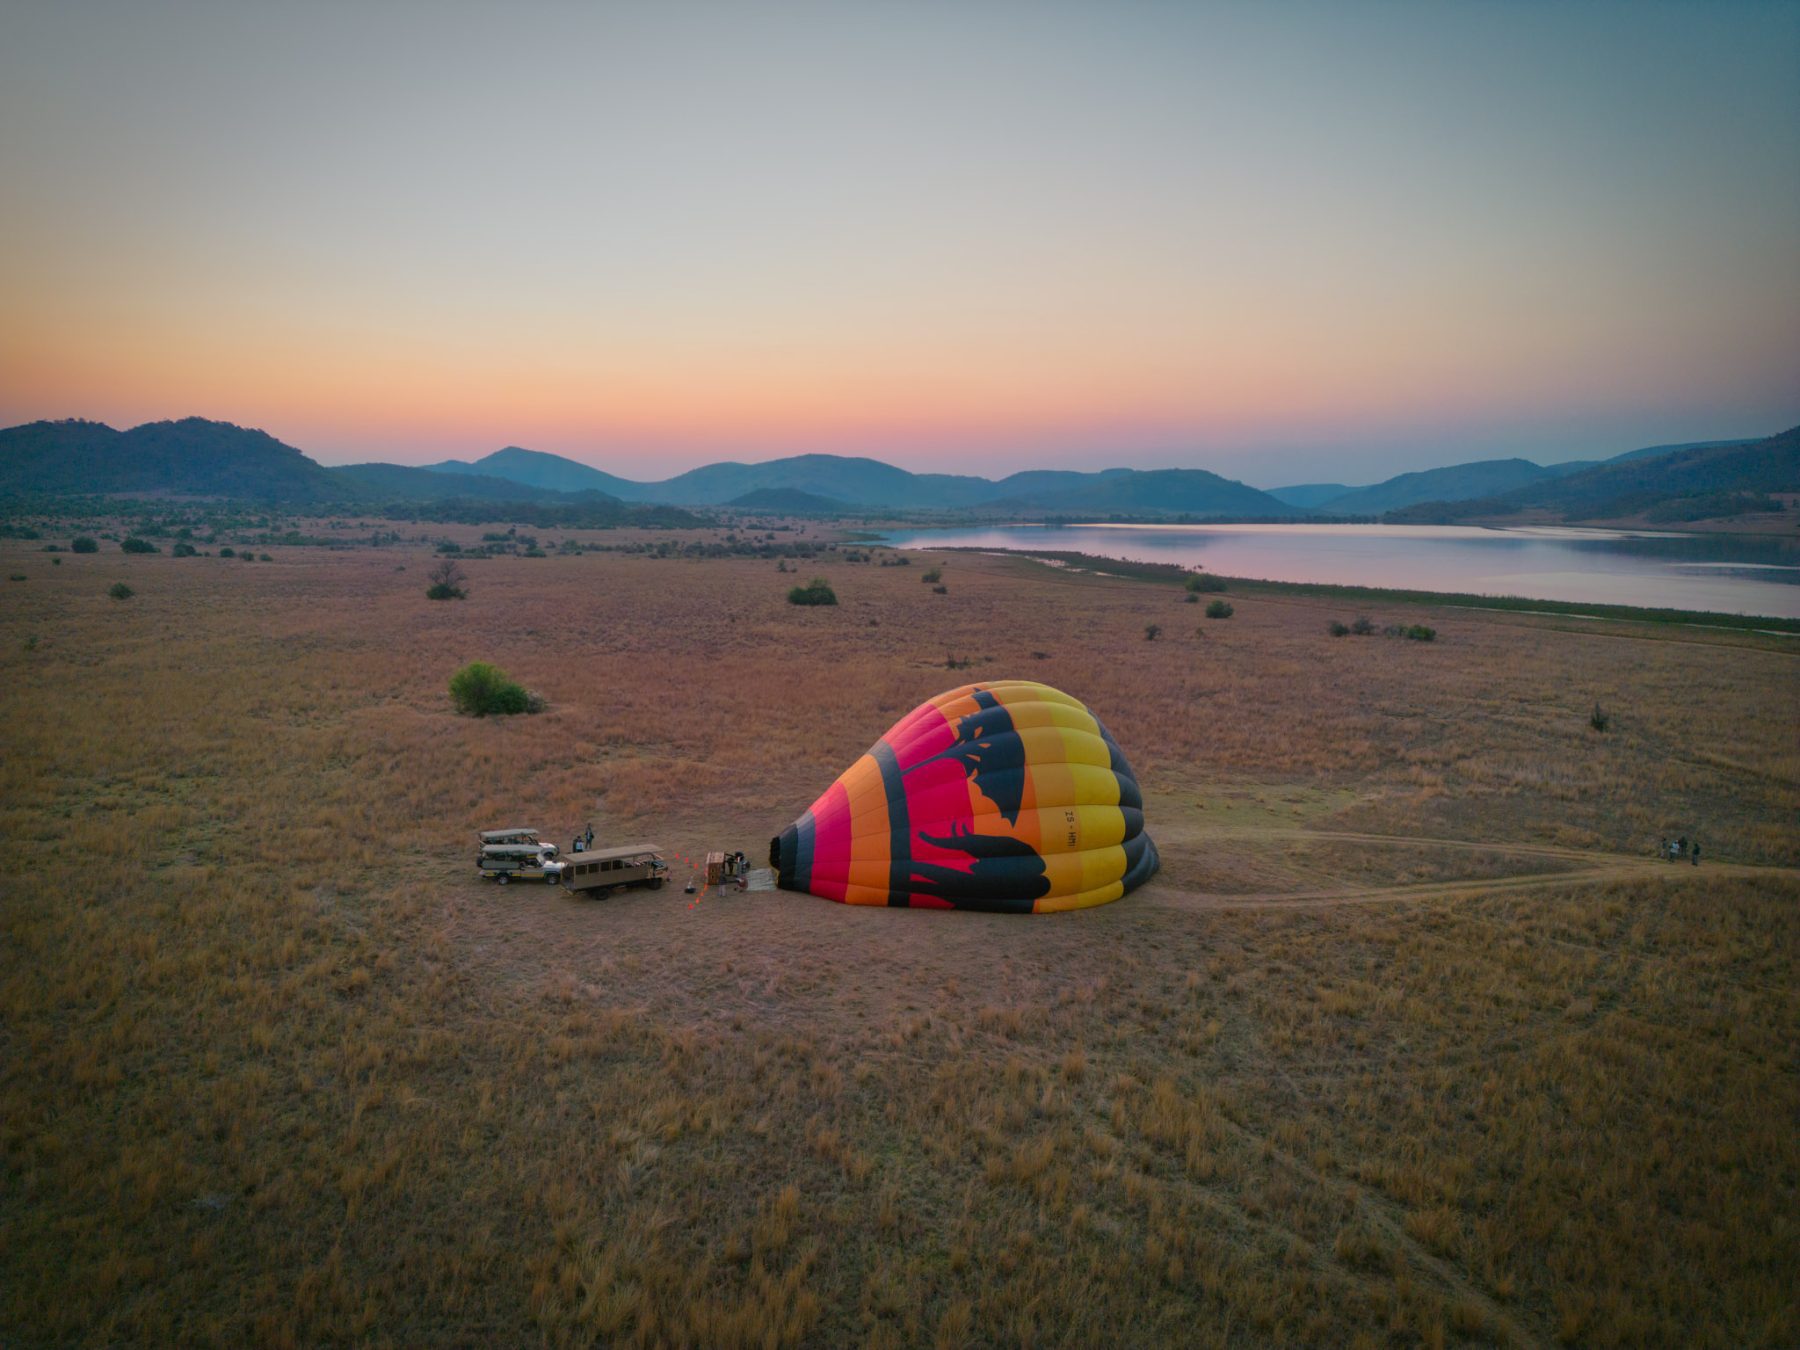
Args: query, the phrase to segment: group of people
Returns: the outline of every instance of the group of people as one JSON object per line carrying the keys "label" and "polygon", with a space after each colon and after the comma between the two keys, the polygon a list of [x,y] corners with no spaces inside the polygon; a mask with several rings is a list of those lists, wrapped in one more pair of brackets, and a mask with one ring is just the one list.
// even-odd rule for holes
{"label": "group of people", "polygon": [[590,850],[594,839],[594,832],[591,822],[586,826],[585,833],[578,834],[573,838],[571,852],[578,853]]}
{"label": "group of people", "polygon": [[1660,853],[1667,861],[1675,862],[1687,857],[1693,866],[1697,866],[1700,859],[1700,846],[1697,840],[1691,842],[1687,837],[1683,836],[1673,840],[1665,838],[1660,841]]}

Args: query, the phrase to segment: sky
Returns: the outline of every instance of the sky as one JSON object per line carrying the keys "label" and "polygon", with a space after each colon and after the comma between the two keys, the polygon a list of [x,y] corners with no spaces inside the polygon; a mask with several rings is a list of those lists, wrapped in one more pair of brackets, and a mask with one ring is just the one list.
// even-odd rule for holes
{"label": "sky", "polygon": [[871,0],[867,3],[216,4],[0,2],[0,425],[74,415],[122,425],[195,414],[262,428],[325,462],[466,460],[515,443],[649,480],[712,461],[823,451],[996,477],[1027,467],[1202,467],[1264,487],[1307,481],[1370,482],[1401,471],[1513,454],[1553,463],[1661,443],[1768,434],[1800,422],[1800,4],[1715,2],[1152,3],[1148,0]]}

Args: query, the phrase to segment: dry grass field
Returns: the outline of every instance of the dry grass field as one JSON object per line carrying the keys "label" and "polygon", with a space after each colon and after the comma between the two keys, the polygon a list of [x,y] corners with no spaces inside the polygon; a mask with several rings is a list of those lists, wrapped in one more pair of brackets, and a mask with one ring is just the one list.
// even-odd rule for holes
{"label": "dry grass field", "polygon": [[[1749,634],[1399,606],[1371,618],[1436,626],[1436,642],[1326,636],[1333,606],[1283,594],[1233,594],[1234,616],[1210,621],[1173,586],[1061,573],[1017,559],[949,556],[941,595],[910,569],[823,561],[838,607],[794,608],[773,562],[594,554],[471,561],[467,601],[427,602],[428,549],[274,550],[274,562],[34,553],[8,542],[0,625],[0,1342],[7,1344],[1254,1345],[1791,1345],[1800,1339],[1800,829],[1800,641]],[[753,856],[895,718],[940,689],[1001,674],[1043,679],[1088,701],[1135,761],[1165,868],[1144,890],[1099,910],[1039,918],[849,909],[796,894],[625,893],[598,902],[474,877],[474,830],[519,822],[681,851],[740,847]],[[549,701],[543,715],[478,721],[453,715],[445,682],[470,659],[492,659]],[[1699,868],[1653,859],[1661,833],[1701,839]]]}

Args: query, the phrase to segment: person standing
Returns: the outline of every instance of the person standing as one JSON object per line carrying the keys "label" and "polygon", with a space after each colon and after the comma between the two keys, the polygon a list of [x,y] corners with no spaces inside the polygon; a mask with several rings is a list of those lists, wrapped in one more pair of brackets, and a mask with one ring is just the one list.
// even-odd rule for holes
{"label": "person standing", "polygon": [[1696,839],[1691,845],[1690,856],[1690,861],[1693,866],[1697,867],[1699,862],[1700,854],[1700,845]]}

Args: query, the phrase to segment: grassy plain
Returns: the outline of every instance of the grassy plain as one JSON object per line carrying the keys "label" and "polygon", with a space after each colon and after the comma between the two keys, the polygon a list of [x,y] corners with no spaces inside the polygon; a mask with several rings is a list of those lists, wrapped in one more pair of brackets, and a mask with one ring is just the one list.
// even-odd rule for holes
{"label": "grassy plain", "polygon": [[[1753,634],[1365,604],[1376,623],[1431,623],[1435,643],[1326,635],[1355,612],[1320,596],[1234,593],[1231,619],[1207,621],[1175,585],[1061,573],[1017,559],[949,555],[939,595],[911,569],[821,562],[838,606],[794,608],[773,562],[597,554],[473,561],[466,602],[425,600],[426,549],[277,550],[274,562],[39,554],[9,543],[0,609],[0,1167],[0,1342],[37,1343],[1258,1344],[1791,1345],[1800,1335],[1800,1051],[1798,644]],[[473,877],[473,831],[523,821],[612,843],[648,836],[685,855],[765,844],[897,716],[944,687],[1001,674],[1041,678],[1089,701],[1136,763],[1165,869],[1145,890],[1102,910],[1038,919],[848,909],[797,895],[624,894],[596,903]],[[542,716],[478,721],[453,715],[445,681],[471,658],[491,659],[549,701]],[[1661,833],[1700,838],[1700,868],[1654,862]]]}

